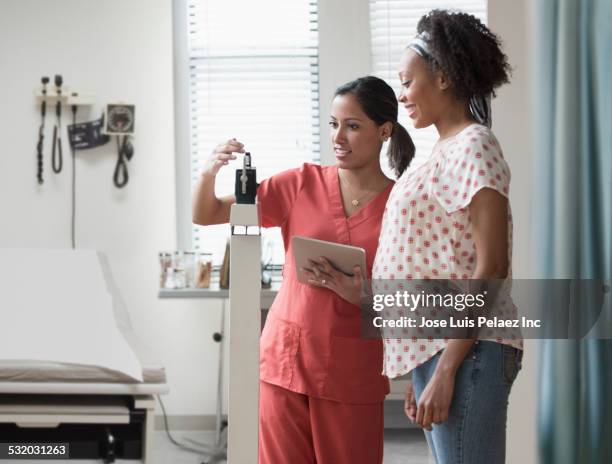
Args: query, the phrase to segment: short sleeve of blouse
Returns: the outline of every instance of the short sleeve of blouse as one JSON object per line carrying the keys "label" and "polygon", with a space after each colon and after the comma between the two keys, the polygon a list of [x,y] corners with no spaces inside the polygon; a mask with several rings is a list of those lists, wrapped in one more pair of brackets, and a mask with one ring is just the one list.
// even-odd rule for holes
{"label": "short sleeve of blouse", "polygon": [[453,213],[468,206],[475,195],[483,188],[492,188],[506,197],[509,195],[510,171],[504,159],[498,142],[490,130],[483,126],[476,126],[460,134],[453,143],[446,148],[442,157],[433,174],[434,194],[448,213]]}
{"label": "short sleeve of blouse", "polygon": [[302,167],[288,170],[272,176],[260,183],[257,192],[257,200],[259,215],[262,227],[279,227],[285,222],[296,199],[303,186],[307,169],[306,163]]}

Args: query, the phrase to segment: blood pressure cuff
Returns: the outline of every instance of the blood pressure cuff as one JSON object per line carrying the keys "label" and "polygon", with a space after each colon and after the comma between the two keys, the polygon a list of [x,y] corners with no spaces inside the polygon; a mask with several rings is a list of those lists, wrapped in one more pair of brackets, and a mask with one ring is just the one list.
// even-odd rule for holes
{"label": "blood pressure cuff", "polygon": [[68,125],[68,131],[69,141],[73,149],[88,149],[103,145],[109,142],[110,136],[102,133],[102,129],[104,126],[104,115],[101,118],[97,120]]}

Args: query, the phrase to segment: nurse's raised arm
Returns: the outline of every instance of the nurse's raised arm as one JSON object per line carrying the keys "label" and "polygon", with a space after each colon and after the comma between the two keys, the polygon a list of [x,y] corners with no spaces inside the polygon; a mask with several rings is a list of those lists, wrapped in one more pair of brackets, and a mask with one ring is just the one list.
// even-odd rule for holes
{"label": "nurse's raised arm", "polygon": [[223,197],[216,197],[215,192],[215,185],[216,175],[223,166],[228,164],[230,160],[236,159],[235,153],[245,153],[244,145],[234,138],[220,144],[214,149],[201,174],[200,180],[194,191],[192,205],[192,220],[194,224],[201,225],[223,224],[229,222],[231,205],[236,202],[235,196],[231,195]]}

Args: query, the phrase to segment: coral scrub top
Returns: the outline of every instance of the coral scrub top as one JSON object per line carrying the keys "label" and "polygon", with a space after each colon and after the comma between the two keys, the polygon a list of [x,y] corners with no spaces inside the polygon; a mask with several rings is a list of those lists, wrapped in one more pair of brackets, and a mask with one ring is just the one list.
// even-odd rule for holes
{"label": "coral scrub top", "polygon": [[269,312],[260,343],[260,376],[261,380],[301,394],[348,403],[363,404],[381,402],[389,390],[388,378],[382,374],[383,349],[382,340],[361,338],[361,308],[346,301],[330,290],[298,282],[291,246],[291,237],[297,235],[361,247],[366,250],[367,276],[371,279],[371,270],[378,242],[382,216],[393,183],[347,219],[344,211],[337,167],[305,164],[300,168],[289,170],[271,177],[260,184],[257,195],[261,227],[281,227],[286,252],[282,285]]}

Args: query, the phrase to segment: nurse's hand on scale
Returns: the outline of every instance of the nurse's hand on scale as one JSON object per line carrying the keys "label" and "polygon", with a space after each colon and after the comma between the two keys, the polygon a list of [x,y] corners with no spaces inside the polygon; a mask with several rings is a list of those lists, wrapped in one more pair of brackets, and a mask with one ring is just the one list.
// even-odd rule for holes
{"label": "nurse's hand on scale", "polygon": [[360,266],[355,266],[353,270],[353,275],[348,275],[341,271],[335,269],[329,261],[324,257],[320,257],[318,261],[309,260],[310,268],[302,268],[303,272],[309,277],[308,281],[311,285],[331,290],[347,301],[358,306],[360,305],[362,296],[362,274]]}
{"label": "nurse's hand on scale", "polygon": [[218,144],[206,162],[200,179],[193,193],[192,218],[193,223],[200,225],[224,224],[229,222],[231,206],[236,200],[234,195],[230,195],[218,198],[215,194],[215,186],[216,176],[221,168],[238,157],[233,153],[245,153],[244,145],[234,138]]}
{"label": "nurse's hand on scale", "polygon": [[218,173],[222,166],[229,164],[229,161],[237,158],[233,153],[245,153],[244,145],[234,138],[231,139],[216,146],[206,163],[202,174],[207,174],[215,176]]}

